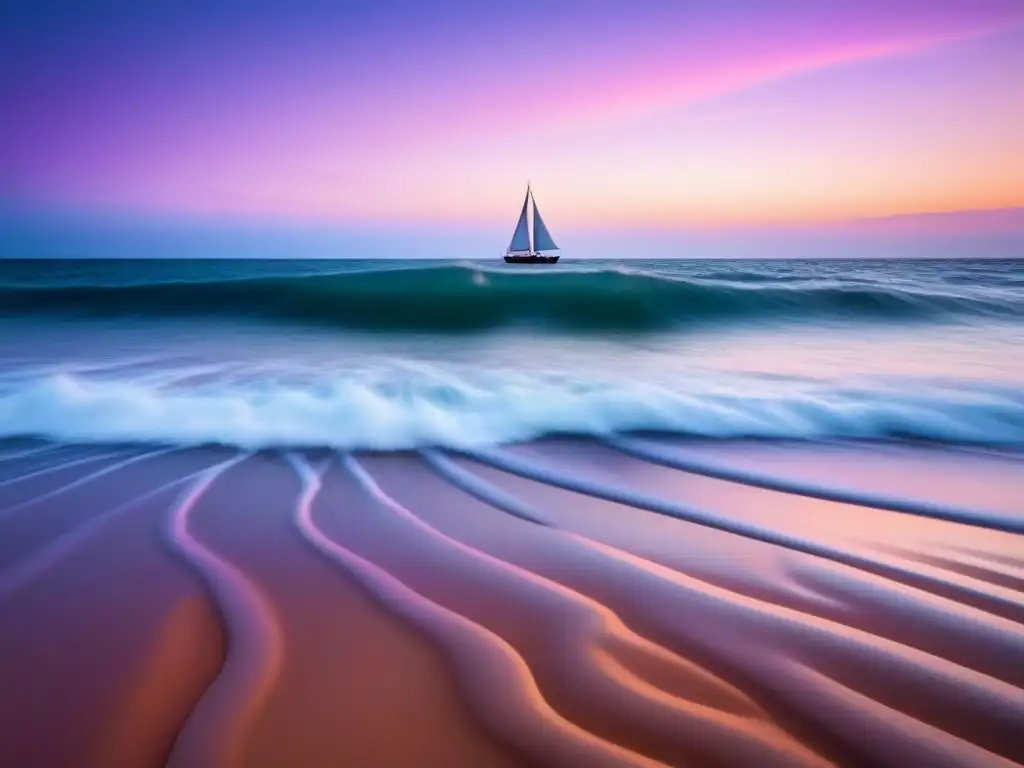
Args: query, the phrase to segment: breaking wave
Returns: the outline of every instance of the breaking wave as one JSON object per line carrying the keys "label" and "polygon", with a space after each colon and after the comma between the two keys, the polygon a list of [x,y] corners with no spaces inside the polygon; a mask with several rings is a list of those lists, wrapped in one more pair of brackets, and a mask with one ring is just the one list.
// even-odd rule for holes
{"label": "breaking wave", "polygon": [[523,377],[471,382],[448,375],[348,375],[304,383],[217,381],[188,389],[153,385],[144,381],[57,373],[7,382],[0,387],[0,437],[36,437],[73,442],[213,443],[246,447],[322,446],[351,449],[397,449],[427,446],[477,447],[559,434],[599,436],[638,430],[702,437],[912,439],[953,443],[1024,444],[1024,400],[1009,391],[984,388],[930,393],[919,388],[845,390],[825,385],[780,388],[765,384],[760,392],[713,391],[687,392],[635,382],[592,382]]}
{"label": "breaking wave", "polygon": [[788,281],[747,275],[731,279],[683,278],[640,269],[554,269],[549,271],[486,269],[471,266],[449,265],[327,274],[234,279],[162,281],[127,284],[68,284],[0,287],[0,311],[8,314],[39,313],[85,316],[228,316],[371,330],[479,331],[511,325],[530,325],[574,331],[657,330],[706,323],[817,319],[942,321],[975,318],[1024,318],[1024,301],[1018,293],[978,285],[914,286],[904,282],[831,280]]}

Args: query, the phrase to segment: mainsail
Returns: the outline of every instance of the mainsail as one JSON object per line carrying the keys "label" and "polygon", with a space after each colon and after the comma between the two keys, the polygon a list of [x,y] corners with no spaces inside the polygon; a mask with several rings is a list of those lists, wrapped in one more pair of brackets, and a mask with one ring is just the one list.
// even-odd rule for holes
{"label": "mainsail", "polygon": [[530,189],[528,187],[519,219],[508,249],[509,253],[524,252],[530,252],[531,248],[530,241],[530,236],[528,224],[528,204],[530,197]]}
{"label": "mainsail", "polygon": [[557,250],[558,248],[545,225],[542,219],[537,206],[535,198],[533,199],[533,238],[534,242],[533,249],[538,252],[548,250]]}
{"label": "mainsail", "polygon": [[[522,209],[511,241],[508,248],[508,253],[513,254],[520,253],[527,254],[558,249],[542,219],[531,189],[528,185]],[[533,225],[531,233],[529,225],[529,209],[531,201],[533,210]]]}

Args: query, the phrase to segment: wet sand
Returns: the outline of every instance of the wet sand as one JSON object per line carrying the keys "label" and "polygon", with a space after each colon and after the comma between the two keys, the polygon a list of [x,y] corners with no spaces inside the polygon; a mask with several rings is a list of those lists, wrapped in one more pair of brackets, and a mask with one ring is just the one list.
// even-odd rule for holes
{"label": "wet sand", "polygon": [[63,446],[23,441],[0,443],[0,765],[23,766],[540,766],[1006,766],[1024,761],[1024,454],[918,447],[723,442],[681,443],[648,437],[619,442],[555,440],[465,454],[441,451],[357,455],[129,446]]}

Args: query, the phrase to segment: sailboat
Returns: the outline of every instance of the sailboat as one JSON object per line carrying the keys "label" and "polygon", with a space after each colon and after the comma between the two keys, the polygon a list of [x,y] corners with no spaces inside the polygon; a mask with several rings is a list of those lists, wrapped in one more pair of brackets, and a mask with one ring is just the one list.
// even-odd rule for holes
{"label": "sailboat", "polygon": [[[514,234],[504,257],[506,263],[556,263],[560,255],[544,255],[543,252],[559,250],[542,219],[531,189],[528,183],[526,195]],[[531,202],[533,226],[529,228],[529,209]]]}

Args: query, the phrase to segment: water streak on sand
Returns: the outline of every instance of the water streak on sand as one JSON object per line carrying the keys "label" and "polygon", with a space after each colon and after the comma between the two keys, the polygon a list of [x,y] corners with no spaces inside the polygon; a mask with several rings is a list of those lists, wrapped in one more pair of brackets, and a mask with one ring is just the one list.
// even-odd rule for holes
{"label": "water streak on sand", "polygon": [[[797,560],[788,566],[787,572],[796,582],[806,584],[820,614],[841,622],[848,621],[849,605],[871,605],[873,613],[882,614],[896,609],[917,627],[928,630],[927,637],[945,637],[952,633],[962,633],[971,639],[964,646],[970,649],[957,662],[982,671],[1000,669],[1016,684],[1024,684],[1024,672],[1013,674],[1024,657],[1024,638],[1016,622],[966,604],[894,582],[871,573],[835,573],[835,567],[846,568],[846,564],[815,560]],[[549,527],[553,526],[538,509],[460,466],[437,451],[422,451],[427,462],[450,483],[491,506],[521,519]],[[590,546],[595,543],[584,537],[568,532],[573,539]],[[608,547],[599,545],[597,550],[605,552]],[[907,556],[922,557],[916,553],[906,552]],[[944,652],[956,651],[947,647]]]}
{"label": "water streak on sand", "polygon": [[983,512],[887,496],[864,491],[832,487],[746,470],[739,470],[671,448],[637,439],[618,437],[604,440],[607,444],[637,458],[687,472],[786,493],[801,495],[824,500],[856,505],[1013,533],[1024,533],[1024,518],[989,514]]}
{"label": "water streak on sand", "polygon": [[[304,481],[304,490],[296,511],[296,524],[300,532],[315,549],[354,577],[380,601],[434,639],[448,652],[467,697],[482,721],[498,738],[532,756],[542,764],[653,767],[660,764],[600,738],[568,722],[551,709],[540,693],[526,664],[511,646],[479,625],[413,591],[387,571],[325,536],[312,519],[312,507],[320,488],[320,476],[301,458],[291,453],[290,459]],[[359,466],[349,458],[346,463],[351,470]]]}
{"label": "water streak on sand", "polygon": [[170,768],[231,768],[239,765],[247,733],[269,694],[279,673],[282,637],[272,607],[246,575],[205,547],[189,530],[189,517],[203,496],[219,476],[246,458],[246,453],[205,471],[171,511],[166,529],[167,542],[176,553],[202,577],[213,597],[224,621],[229,644],[228,656],[220,673],[196,705],[178,736],[167,763]]}
{"label": "water streak on sand", "polygon": [[[501,634],[512,630],[500,615],[463,596],[458,585],[467,581],[486,588],[495,605],[505,606],[500,614],[529,617],[528,623],[539,631],[552,632],[542,651],[531,644],[518,646],[540,679],[542,690],[553,690],[555,670],[563,706],[571,704],[580,716],[594,722],[611,719],[621,724],[624,742],[653,756],[686,755],[700,763],[721,764],[756,761],[763,765],[792,766],[825,765],[824,761],[784,735],[743,694],[700,667],[671,654],[628,629],[608,607],[554,581],[487,554],[441,533],[389,496],[354,459],[348,458],[346,466],[394,519],[387,527],[389,541],[409,540],[401,558],[389,558],[389,568],[416,567],[411,561],[429,558],[446,565],[422,586],[466,617]],[[681,697],[668,692],[673,689],[689,693]]]}
{"label": "water streak on sand", "polygon": [[833,561],[943,595],[950,596],[968,604],[978,605],[999,615],[1014,619],[1020,616],[1024,606],[1020,600],[970,580],[960,579],[954,581],[918,568],[908,568],[899,563],[872,558],[753,523],[727,518],[712,512],[672,502],[653,496],[574,476],[565,472],[553,472],[501,451],[474,450],[461,452],[483,463],[513,474],[552,486],[671,517],[723,532]]}
{"label": "water streak on sand", "polygon": [[1024,687],[1024,635],[1018,622],[980,608],[867,573],[850,572],[845,567],[819,560],[800,559],[792,562],[785,571],[796,584],[804,586],[814,594],[829,598],[833,609],[820,609],[817,614],[839,623],[855,625],[904,645],[909,645],[992,677],[998,677],[1017,687]]}
{"label": "water streak on sand", "polygon": [[58,496],[120,470],[135,464],[177,451],[182,449],[178,447],[170,447],[164,449],[149,451],[132,456],[126,459],[109,465],[97,471],[78,478],[66,484],[58,486],[44,493],[0,510],[0,520],[19,510],[33,506],[44,501]]}
{"label": "water streak on sand", "polygon": [[53,567],[119,516],[142,505],[146,501],[164,494],[182,484],[194,479],[209,470],[204,469],[167,482],[113,508],[104,511],[48,542],[41,548],[26,558],[0,571],[0,600],[35,579]]}
{"label": "water streak on sand", "polygon": [[[530,544],[511,549],[518,561],[540,573],[555,569],[559,574],[579,574],[590,590],[598,586],[605,604],[630,606],[633,594],[645,594],[644,604],[676,607],[670,612],[628,610],[662,642],[681,653],[699,653],[745,673],[853,747],[860,739],[850,723],[871,723],[893,754],[902,755],[903,764],[976,766],[1006,764],[989,750],[1019,757],[1013,734],[1024,720],[1024,695],[1021,690],[908,647],[859,631],[854,624],[843,626],[759,601],[747,599],[614,548],[572,533],[546,529],[531,538]],[[542,514],[435,453],[427,459],[448,481],[501,510],[512,501],[517,518],[524,519]],[[995,619],[985,633],[977,620],[967,633],[976,642],[986,643],[995,650],[1005,671],[1024,660],[1018,627]],[[889,705],[905,713],[902,730],[881,715]],[[803,687],[792,686],[790,678],[794,663],[808,671]],[[845,722],[827,716],[840,705],[852,715]],[[988,747],[982,750],[968,740],[972,736]],[[758,638],[756,650],[741,638]],[[799,665],[794,655],[810,660]],[[962,707],[966,699],[972,702],[966,712]],[[880,753],[870,749],[872,760]],[[974,655],[984,652],[974,645]]]}
{"label": "water streak on sand", "polygon": [[121,451],[105,451],[107,452],[91,453],[85,456],[52,464],[0,481],[0,487],[4,487],[17,484],[31,479],[84,464],[90,463],[117,456]]}
{"label": "water streak on sand", "polygon": [[1016,592],[1024,592],[1024,569],[1018,563],[994,561],[971,551],[956,550],[946,553],[921,553],[895,547],[891,549],[904,557],[914,559],[967,575]]}
{"label": "water streak on sand", "polygon": [[[256,728],[306,689],[283,655],[302,623],[286,619],[284,600],[303,592],[272,592],[266,578],[281,579],[284,565],[254,559],[293,525],[306,544],[443,653],[469,710],[499,749],[533,764],[576,766],[878,765],[1007,766],[1024,761],[1018,735],[1024,722],[1024,635],[1003,609],[1019,604],[1024,563],[1006,544],[1014,535],[944,520],[876,513],[927,535],[871,544],[881,560],[858,554],[858,542],[814,529],[828,544],[776,531],[776,541],[747,534],[772,518],[764,513],[746,520],[741,506],[792,504],[794,494],[745,482],[746,472],[720,460],[694,459],[696,468],[713,467],[720,479],[701,481],[653,459],[632,459],[594,443],[565,453],[554,443],[478,453],[474,459],[429,449],[417,455],[343,455],[341,473],[322,452],[285,454],[301,482],[296,501],[289,471],[270,453],[229,473],[245,456],[214,451],[121,453],[97,471],[82,462],[76,478],[43,474],[40,483],[11,484],[17,509],[51,498],[53,502],[2,521],[10,565],[0,568],[0,609],[5,622],[53,588],[66,596],[74,553],[120,551],[129,543],[113,521],[142,532],[136,513],[154,514],[171,504],[163,536],[171,551],[200,576],[227,632],[227,654],[217,678],[190,683],[180,712],[141,723],[150,745],[172,744],[169,766],[232,768],[258,758]],[[263,512],[280,512],[279,526],[262,529],[259,548],[227,550],[245,515],[231,517],[224,506],[248,497],[237,486],[266,476],[276,489]],[[714,515],[674,499],[693,482],[734,485],[740,505]],[[314,743],[313,729],[275,721],[267,727]],[[131,734],[115,729],[102,754],[126,753]],[[210,635],[181,651],[215,657],[222,651]],[[607,460],[624,486],[587,478]],[[667,538],[661,549],[643,544],[645,528]],[[834,501],[813,501],[809,514],[828,514]],[[631,490],[639,479],[673,496]],[[836,515],[858,515],[846,497]],[[33,646],[23,638],[8,644],[20,653]],[[171,494],[184,483],[191,484],[176,501]],[[332,685],[346,679],[325,668]],[[705,553],[721,559],[710,571]],[[332,663],[329,651],[312,664]],[[540,464],[516,456],[546,456]]]}

